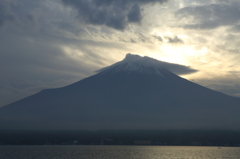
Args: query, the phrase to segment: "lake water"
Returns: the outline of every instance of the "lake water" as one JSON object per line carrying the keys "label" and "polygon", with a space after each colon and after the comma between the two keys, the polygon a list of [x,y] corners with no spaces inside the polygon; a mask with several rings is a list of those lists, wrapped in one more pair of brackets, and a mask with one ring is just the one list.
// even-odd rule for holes
{"label": "lake water", "polygon": [[3,159],[240,159],[240,147],[209,147],[175,146],[0,146],[0,158]]}

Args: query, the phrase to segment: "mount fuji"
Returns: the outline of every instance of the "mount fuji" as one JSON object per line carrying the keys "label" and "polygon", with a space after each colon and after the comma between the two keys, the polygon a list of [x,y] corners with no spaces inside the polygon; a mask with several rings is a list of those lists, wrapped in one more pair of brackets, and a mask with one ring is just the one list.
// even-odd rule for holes
{"label": "mount fuji", "polygon": [[181,65],[174,65],[171,69],[167,69],[168,63],[160,61],[147,57],[143,57],[136,55],[128,54],[123,60],[105,68],[98,70],[96,74],[72,84],[61,88],[51,89],[47,89],[28,97],[8,105],[0,108],[0,129],[57,130],[93,130],[106,129],[110,130],[143,129],[147,130],[162,129],[191,129],[232,130],[240,130],[240,99],[226,95],[204,87],[184,79],[173,73],[184,74],[185,72],[177,68],[184,67],[189,72],[197,71]]}

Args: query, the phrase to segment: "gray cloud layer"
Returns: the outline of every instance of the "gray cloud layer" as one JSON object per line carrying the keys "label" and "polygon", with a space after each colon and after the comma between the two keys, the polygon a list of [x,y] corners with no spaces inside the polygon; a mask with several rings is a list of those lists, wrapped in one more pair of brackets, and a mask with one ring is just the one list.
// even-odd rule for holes
{"label": "gray cloud layer", "polygon": [[128,23],[140,23],[143,17],[141,6],[146,4],[153,3],[162,3],[168,1],[166,0],[62,0],[65,5],[67,5],[71,6],[76,9],[77,9],[78,13],[78,17],[77,18],[81,21],[83,21],[88,24],[99,25],[105,25],[112,28],[120,30],[124,30],[127,27]]}
{"label": "gray cloud layer", "polygon": [[0,26],[4,25],[4,23],[6,23],[8,21],[14,20],[15,18],[14,14],[11,12],[11,9],[14,5],[15,4],[10,1],[4,0],[0,0]]}
{"label": "gray cloud layer", "polygon": [[234,3],[212,4],[208,5],[194,6],[185,7],[179,10],[175,13],[175,16],[180,19],[187,19],[188,21],[183,25],[185,28],[194,29],[213,29],[222,26],[226,26],[236,24],[240,21],[240,11],[239,9],[240,3],[236,2]]}

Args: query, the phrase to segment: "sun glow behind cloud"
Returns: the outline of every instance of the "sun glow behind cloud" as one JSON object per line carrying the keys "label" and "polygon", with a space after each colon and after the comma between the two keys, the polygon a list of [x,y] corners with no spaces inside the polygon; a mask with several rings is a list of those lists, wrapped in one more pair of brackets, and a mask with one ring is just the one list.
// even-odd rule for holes
{"label": "sun glow behind cloud", "polygon": [[206,47],[201,48],[197,50],[194,46],[183,45],[179,46],[169,45],[165,45],[163,46],[159,46],[159,51],[163,54],[159,55],[155,55],[157,59],[168,62],[173,63],[175,63],[185,65],[192,65],[190,58],[196,58],[201,62],[208,62],[200,57],[204,57],[207,54],[208,50]]}
{"label": "sun glow behind cloud", "polygon": [[[36,1],[24,0],[20,1],[14,0],[1,0],[4,9],[0,11],[0,63],[1,67],[0,73],[5,75],[0,77],[0,94],[4,100],[8,91],[9,100],[15,93],[11,94],[11,89],[20,91],[35,88],[39,88],[36,92],[46,88],[38,85],[36,81],[40,81],[44,85],[48,86],[57,79],[64,79],[56,87],[65,85],[93,74],[95,70],[112,64],[123,59],[127,53],[131,53],[155,58],[159,60],[187,66],[200,71],[183,77],[218,90],[225,91],[232,95],[240,93],[239,78],[240,69],[239,65],[240,53],[239,45],[240,43],[240,21],[238,8],[240,7],[240,2],[236,0],[223,1],[207,0],[198,1],[186,0],[155,0],[143,1],[129,0],[127,3],[131,6],[135,5],[138,7],[124,8],[124,7],[117,11],[113,10],[119,8],[118,2],[120,3],[124,1],[115,0],[114,4],[107,4],[109,1],[89,1],[79,0],[83,5],[73,0],[56,0]],[[32,85],[24,84],[26,89],[19,90],[15,85],[21,85],[21,81],[31,81],[36,84]],[[101,21],[93,18],[98,14],[92,13],[93,9],[102,14],[106,17]],[[93,3],[94,8],[87,8],[89,12],[84,13],[82,6]],[[122,16],[111,16],[117,12],[121,13]],[[58,72],[58,74],[49,73],[45,70],[53,70],[54,73]],[[107,7],[106,11],[97,6]]]}

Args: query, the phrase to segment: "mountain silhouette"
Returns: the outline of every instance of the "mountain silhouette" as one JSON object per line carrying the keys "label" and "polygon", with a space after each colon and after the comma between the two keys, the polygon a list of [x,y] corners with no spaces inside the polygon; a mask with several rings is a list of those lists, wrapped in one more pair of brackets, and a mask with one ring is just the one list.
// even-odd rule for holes
{"label": "mountain silhouette", "polygon": [[[101,69],[94,75],[67,86],[61,88],[51,89],[47,89],[28,97],[8,105],[0,108],[0,129],[25,129],[38,130],[47,129],[76,130],[95,130],[106,129],[111,130],[142,129],[205,129],[240,130],[240,99],[209,89],[189,81],[171,72],[172,70],[183,74],[185,72],[179,72],[178,67],[172,67],[170,71],[164,67],[169,64],[147,57],[143,57],[136,55],[128,54],[123,60],[108,67]],[[190,72],[195,70],[186,67]]]}

